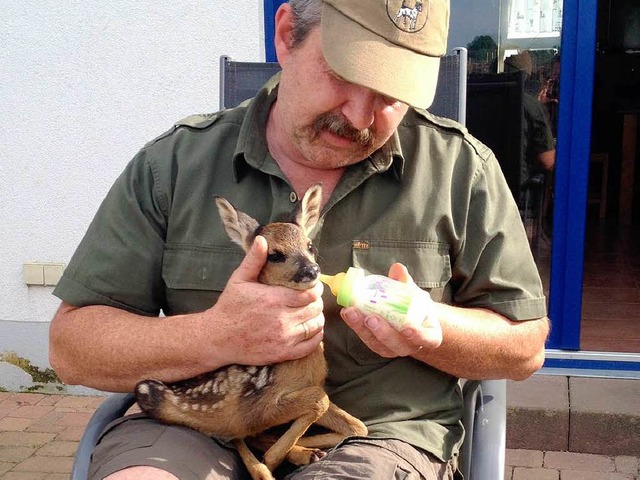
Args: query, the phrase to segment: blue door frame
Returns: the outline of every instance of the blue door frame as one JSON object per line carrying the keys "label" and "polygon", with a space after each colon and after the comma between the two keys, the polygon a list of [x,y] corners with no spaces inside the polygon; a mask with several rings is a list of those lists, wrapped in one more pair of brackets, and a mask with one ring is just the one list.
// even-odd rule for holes
{"label": "blue door frame", "polygon": [[555,191],[549,315],[552,321],[552,330],[546,347],[573,350],[579,350],[584,252],[584,238],[586,218],[588,177],[590,150],[593,86],[595,53],[597,0],[575,0],[564,2],[561,54],[560,91],[557,155],[555,178]]}
{"label": "blue door frame", "polygon": [[274,22],[275,13],[280,5],[286,2],[286,0],[264,0],[264,20],[265,42],[265,61],[270,62],[276,62],[276,56],[275,49],[273,40],[275,31]]}

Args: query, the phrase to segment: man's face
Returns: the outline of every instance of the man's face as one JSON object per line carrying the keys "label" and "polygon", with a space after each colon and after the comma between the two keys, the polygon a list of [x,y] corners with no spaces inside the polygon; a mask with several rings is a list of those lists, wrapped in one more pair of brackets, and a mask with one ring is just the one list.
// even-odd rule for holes
{"label": "man's face", "polygon": [[336,75],[327,64],[322,53],[320,31],[316,27],[302,44],[293,49],[287,49],[284,55],[278,56],[283,69],[278,96],[270,121],[274,121],[279,135],[278,140],[289,156],[297,162],[315,168],[338,168],[361,161],[383,145],[392,135],[408,109],[405,104],[377,93],[367,88],[347,82]]}

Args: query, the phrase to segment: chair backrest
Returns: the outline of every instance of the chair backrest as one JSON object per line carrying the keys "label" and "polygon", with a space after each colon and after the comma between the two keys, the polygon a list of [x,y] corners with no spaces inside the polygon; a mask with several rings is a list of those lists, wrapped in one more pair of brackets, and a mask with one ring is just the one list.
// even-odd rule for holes
{"label": "chair backrest", "polygon": [[523,132],[524,110],[523,102],[524,90],[524,77],[521,73],[475,74],[469,75],[467,87],[467,118],[466,125],[470,133],[489,147],[494,152],[513,195],[517,201],[520,197],[521,186],[525,179],[521,178],[521,174],[523,158]]}
{"label": "chair backrest", "polygon": [[[268,79],[280,70],[279,64],[274,62],[249,62],[235,61],[230,57],[223,54],[220,58],[220,108],[231,108],[252,97]],[[452,119],[464,124],[466,115],[466,86],[467,64],[467,50],[463,48],[455,48],[451,54],[442,58],[439,73],[438,84],[434,101],[429,111],[436,115]]]}
{"label": "chair backrest", "polygon": [[220,109],[235,107],[245,100],[252,98],[261,87],[265,84],[267,80],[280,71],[280,65],[276,62],[251,62],[233,61],[230,56],[222,55],[220,58],[220,97],[219,101]]}
{"label": "chair backrest", "polygon": [[441,60],[438,81],[434,102],[428,110],[432,113],[439,116],[452,119],[464,125],[466,121],[467,77],[467,49],[462,47],[454,49],[451,54],[444,56]]}

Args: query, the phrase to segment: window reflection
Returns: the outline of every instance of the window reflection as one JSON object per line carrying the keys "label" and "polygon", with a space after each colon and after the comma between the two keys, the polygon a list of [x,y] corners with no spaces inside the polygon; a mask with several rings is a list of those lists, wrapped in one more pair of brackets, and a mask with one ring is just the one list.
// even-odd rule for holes
{"label": "window reflection", "polygon": [[548,287],[553,209],[553,178],[557,132],[558,92],[562,14],[562,0],[457,0],[451,3],[451,21],[448,50],[461,46],[468,48],[467,125],[469,131],[494,151],[517,203],[548,294]]}

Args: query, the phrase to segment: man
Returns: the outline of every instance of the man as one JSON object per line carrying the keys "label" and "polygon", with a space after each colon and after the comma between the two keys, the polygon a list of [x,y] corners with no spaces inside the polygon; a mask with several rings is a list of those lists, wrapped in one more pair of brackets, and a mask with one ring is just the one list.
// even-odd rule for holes
{"label": "man", "polygon": [[[551,172],[555,164],[555,141],[547,113],[539,99],[531,94],[525,91],[523,97],[524,120],[523,125],[523,161],[521,176],[523,181],[536,173]],[[523,72],[526,81],[532,74],[532,60],[529,52],[525,50],[518,54],[513,55],[505,59],[505,72]]]}
{"label": "man", "polygon": [[[326,387],[332,401],[368,424],[370,437],[348,440],[320,461],[293,473],[291,478],[394,478],[400,474],[430,479],[451,478],[462,437],[459,378],[526,378],[542,365],[548,325],[541,285],[516,208],[493,155],[455,122],[433,117],[423,111],[433,100],[440,56],[445,53],[449,6],[447,0],[424,1],[413,30],[394,20],[401,1],[292,0],[276,13],[275,46],[283,74],[269,82],[250,104],[210,116],[188,119],[142,149],[112,188],[54,293],[64,300],[51,325],[51,362],[63,381],[114,391],[130,391],[138,380],[150,377],[172,382],[231,364],[262,365],[305,356],[323,340],[330,373]],[[363,316],[352,308],[340,310],[329,292],[322,297],[322,286],[303,292],[257,284],[257,276],[266,258],[265,240],[259,237],[245,259],[225,235],[213,203],[214,194],[226,197],[238,208],[265,223],[285,214],[312,183],[323,182],[324,207],[315,238],[322,270],[330,275],[355,264],[375,273],[388,273],[394,278],[428,289],[437,303],[423,328],[406,328],[399,333],[377,316]],[[123,420],[107,430],[93,456],[92,478],[125,479],[247,478],[236,451],[186,428],[159,425],[148,419],[136,417]]]}

